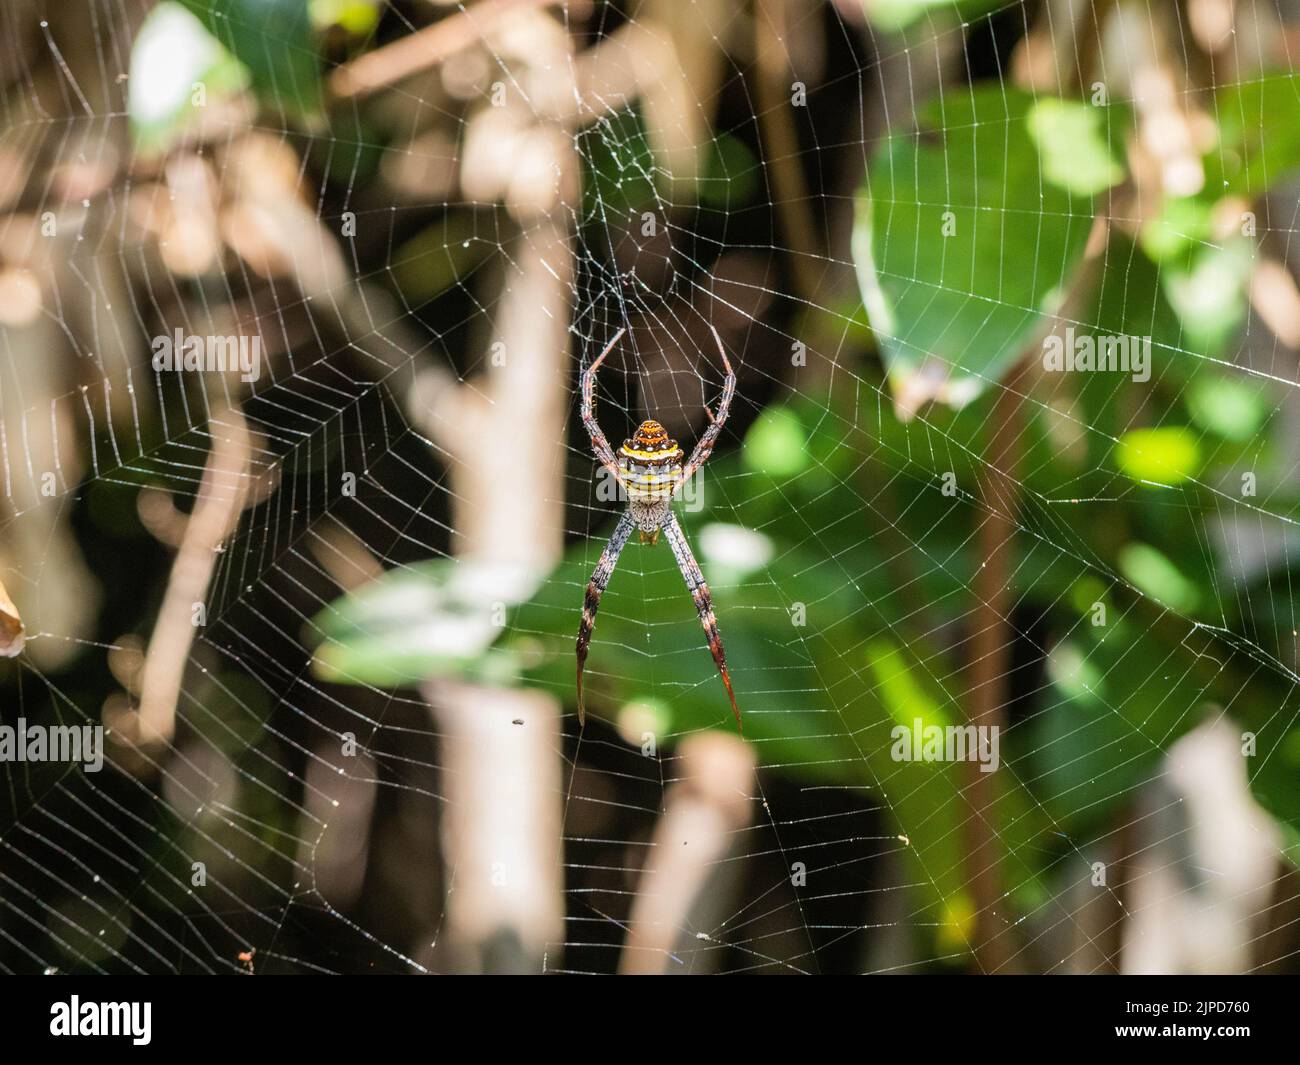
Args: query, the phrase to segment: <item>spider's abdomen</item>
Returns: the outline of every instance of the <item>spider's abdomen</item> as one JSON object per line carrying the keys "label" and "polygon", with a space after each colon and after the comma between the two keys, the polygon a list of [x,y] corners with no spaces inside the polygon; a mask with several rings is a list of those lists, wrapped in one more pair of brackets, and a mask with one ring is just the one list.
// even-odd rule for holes
{"label": "spider's abdomen", "polygon": [[662,425],[655,420],[646,420],[640,425],[632,438],[625,440],[618,452],[618,460],[630,502],[635,504],[666,503],[671,497],[673,489],[681,475],[684,453],[675,440],[671,439]]}

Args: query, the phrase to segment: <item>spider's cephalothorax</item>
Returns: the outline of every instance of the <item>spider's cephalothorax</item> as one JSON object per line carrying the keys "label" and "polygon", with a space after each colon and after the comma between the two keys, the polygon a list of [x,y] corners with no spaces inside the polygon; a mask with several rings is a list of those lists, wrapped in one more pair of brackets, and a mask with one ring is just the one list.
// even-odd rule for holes
{"label": "spider's cephalothorax", "polygon": [[682,473],[684,453],[659,422],[652,419],[642,422],[631,439],[625,440],[617,454],[619,468],[633,518],[644,542],[656,542],[665,517],[670,512],[672,497]]}
{"label": "spider's cephalothorax", "polygon": [[725,686],[738,727],[741,722],[712,605],[711,594],[671,506],[674,494],[707,460],[729,412],[735,389],[735,376],[716,330],[712,330],[727,374],[716,415],[706,406],[709,423],[685,465],[684,453],[659,422],[652,419],[644,421],[615,454],[594,415],[595,373],[626,330],[620,330],[582,375],[582,419],[597,457],[627,493],[628,505],[603,553],[587,586],[577,640],[577,691],[580,722],[586,723],[583,695],[583,671],[599,602],[621,552],[634,530],[640,530],[642,542],[656,543],[660,532],[664,532],[693,600],[706,635],[708,646]]}

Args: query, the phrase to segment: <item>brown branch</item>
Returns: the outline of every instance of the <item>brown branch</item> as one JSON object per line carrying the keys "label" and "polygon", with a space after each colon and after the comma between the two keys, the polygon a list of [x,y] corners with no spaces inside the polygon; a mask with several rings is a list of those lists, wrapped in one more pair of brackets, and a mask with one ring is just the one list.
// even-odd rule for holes
{"label": "brown branch", "polygon": [[549,6],[558,0],[481,0],[479,4],[443,18],[424,28],[365,54],[335,69],[328,82],[335,97],[346,98],[364,95],[392,85],[409,76],[430,68],[479,41],[510,15],[520,9]]}
{"label": "brown branch", "polygon": [[[995,405],[988,457],[980,478],[980,494],[988,511],[977,531],[977,557],[984,560],[974,577],[975,629],[971,641],[969,720],[975,726],[1004,733],[1012,685],[1011,665],[1014,632],[1008,618],[1011,610],[1016,498],[1021,434],[1023,430],[1022,401],[1017,380],[1022,375],[1014,370],[1002,387]],[[974,948],[977,965],[987,974],[1008,973],[1015,951],[1006,930],[1013,923],[998,915],[998,908],[1007,906],[1001,868],[1003,858],[994,822],[998,793],[994,774],[981,772],[978,762],[962,762],[966,772],[964,792],[972,809],[963,826],[968,877],[977,915]]]}
{"label": "brown branch", "polygon": [[175,731],[175,716],[186,664],[197,629],[192,622],[193,606],[205,598],[221,544],[235,527],[249,492],[248,465],[252,445],[242,413],[229,407],[211,420],[212,445],[199,489],[196,504],[186,526],[145,658],[137,719],[139,744],[170,743]]}
{"label": "brown branch", "polygon": [[[406,401],[412,419],[445,447],[451,482],[453,549],[468,575],[476,563],[486,573],[514,572],[541,581],[564,555],[564,462],[519,463],[518,440],[563,442],[570,412],[567,385],[575,256],[572,206],[577,181],[560,181],[548,199],[538,199],[534,181],[510,179],[493,189],[522,225],[509,245],[507,271],[493,300],[492,335],[483,355],[482,370],[469,385],[413,388]],[[433,678],[423,689],[436,719],[446,767],[447,813],[441,833],[446,867],[455,872],[445,900],[446,917],[435,949],[440,970],[489,972],[536,972],[545,967],[548,949],[563,938],[564,922],[560,703],[554,694]],[[577,175],[572,139],[551,122],[542,122],[519,144],[532,153],[552,152],[546,174]],[[530,62],[563,70],[573,63],[569,51],[542,41]]]}
{"label": "brown branch", "polygon": [[310,544],[310,550],[332,580],[340,589],[350,592],[380,578],[384,572],[383,565],[356,533],[334,518],[320,528]]}
{"label": "brown branch", "polygon": [[704,901],[719,903],[729,913],[718,880],[726,867],[720,865],[734,846],[735,835],[751,822],[755,759],[753,748],[738,738],[712,731],[693,735],[681,743],[678,755],[682,776],[668,788],[665,813],[656,826],[648,859],[630,915],[628,938],[620,958],[619,973],[648,975],[665,972],[672,960],[700,949],[697,933],[705,931],[706,922],[700,919],[699,908]]}
{"label": "brown branch", "polygon": [[785,44],[785,9],[781,0],[760,0],[755,11],[754,24],[757,76],[756,95],[759,105],[759,126],[765,149],[764,155],[771,178],[773,198],[784,240],[788,243],[795,283],[801,298],[813,304],[822,278],[814,266],[819,260],[825,265],[825,256],[819,255],[815,241],[818,228],[809,205],[809,194],[799,163],[800,146],[790,111],[791,105],[785,93],[785,80],[791,73],[789,54]]}
{"label": "brown branch", "polygon": [[1252,306],[1279,341],[1293,350],[1300,349],[1300,290],[1286,265],[1278,260],[1270,257],[1263,257],[1258,262],[1250,283],[1249,295]]}
{"label": "brown branch", "polygon": [[563,940],[562,795],[560,718],[553,695],[526,689],[502,689],[435,678],[422,688],[437,717],[446,803],[441,832],[444,865],[450,880],[434,962],[443,971],[502,974],[539,973],[549,945]]}

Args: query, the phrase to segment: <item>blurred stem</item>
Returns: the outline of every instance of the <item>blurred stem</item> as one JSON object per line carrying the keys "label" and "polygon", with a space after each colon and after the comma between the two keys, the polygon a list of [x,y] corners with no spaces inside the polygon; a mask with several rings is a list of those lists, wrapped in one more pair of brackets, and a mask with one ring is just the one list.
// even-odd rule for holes
{"label": "blurred stem", "polygon": [[446,810],[441,827],[447,895],[444,948],[455,972],[535,974],[542,970],[548,946],[563,941],[562,874],[560,858],[562,784],[559,717],[554,698],[536,691],[495,689],[446,681],[431,681],[424,690],[440,725]]}
{"label": "blurred stem", "polygon": [[[987,512],[976,533],[978,557],[984,560],[974,576],[974,630],[971,641],[969,719],[973,725],[1005,735],[1007,706],[1011,696],[1014,634],[1009,617],[1012,607],[1012,584],[1017,482],[1023,426],[1022,399],[1018,389],[1022,373],[1018,368],[1007,377],[996,399],[987,463],[981,470],[979,491]],[[988,974],[1010,972],[1015,952],[1007,931],[1014,924],[1004,912],[1007,904],[1002,870],[1003,856],[994,820],[997,800],[996,774],[981,772],[977,761],[961,762],[966,778],[965,790],[972,812],[963,825],[967,871],[977,917],[973,948],[979,969]]]}
{"label": "blurred stem", "polygon": [[1100,891],[1093,885],[1091,868],[1087,867],[1063,895],[1066,912],[1062,915],[1070,931],[1069,953],[1064,959],[1044,958],[1038,969],[1050,971],[1058,965],[1066,972],[1076,975],[1115,975],[1119,974],[1123,931],[1132,889],[1132,859],[1138,848],[1137,837],[1138,815],[1126,806],[1116,820],[1118,825],[1101,842],[1105,845],[1106,890]]}
{"label": "blurred stem", "polygon": [[365,95],[392,85],[405,78],[431,68],[460,51],[476,43],[508,17],[523,7],[546,7],[558,0],[480,0],[480,2],[439,19],[432,24],[367,53],[335,69],[330,78],[330,88],[336,97],[347,98]]}
{"label": "blurred stem", "polygon": [[[451,889],[446,902],[452,955],[486,972],[540,971],[547,944],[563,939],[559,755],[559,705],[555,698],[542,694],[463,685],[431,686],[430,702],[443,734],[451,804],[443,844]],[[521,566],[540,581],[561,556],[563,541],[563,462],[520,462],[520,443],[564,440],[568,305],[572,260],[571,236],[558,217],[541,222],[518,241],[495,326],[503,364],[491,367],[473,391],[463,386],[438,404],[449,420],[436,435],[448,443],[452,463],[454,548],[458,557],[495,565]]]}
{"label": "blurred stem", "polygon": [[1034,25],[1016,48],[1012,64],[1012,73],[1019,86],[1030,90],[1068,95],[1078,92],[1088,95],[1091,78],[1096,75],[1104,24],[1117,0],[1049,0],[1043,6]]}
{"label": "blurred stem", "polygon": [[1300,290],[1285,263],[1268,256],[1261,256],[1252,275],[1249,294],[1252,307],[1281,343],[1293,350],[1300,350]]}
{"label": "blurred stem", "polygon": [[[569,343],[575,253],[571,204],[561,195],[544,214],[527,204],[506,202],[524,222],[509,249],[507,272],[495,301],[492,337],[482,357],[483,371],[467,384],[411,393],[407,400],[414,421],[428,431],[450,462],[453,546],[456,557],[493,567],[508,567],[541,582],[563,555],[565,470],[561,455],[568,417]],[[548,949],[563,940],[562,809],[564,790],[560,776],[560,701],[552,695],[435,680],[425,690],[442,736],[449,804],[442,840],[448,882],[446,939],[439,946],[452,957],[452,969],[488,972],[537,972],[544,968]],[[558,136],[530,140],[533,152],[548,144],[555,155],[545,173],[573,174],[577,165],[570,137]],[[532,189],[512,182],[505,191],[528,194]],[[556,54],[549,60],[558,65],[571,64],[571,56]]]}
{"label": "blurred stem", "polygon": [[756,95],[759,106],[759,123],[767,172],[770,176],[774,203],[783,238],[789,248],[795,287],[800,298],[814,305],[827,259],[817,251],[816,238],[819,231],[810,208],[809,192],[799,164],[800,148],[787,87],[791,71],[789,54],[785,44],[786,28],[784,0],[757,0],[754,16],[755,47],[757,63]]}
{"label": "blurred stem", "polygon": [[193,610],[205,600],[221,546],[236,526],[249,490],[248,468],[252,445],[243,415],[235,406],[216,411],[208,424],[212,443],[193,512],[186,525],[145,657],[141,686],[137,741],[146,744],[170,744],[174,736],[176,708],[189,655],[198,627]]}
{"label": "blurred stem", "polygon": [[619,962],[619,974],[699,973],[695,958],[702,950],[717,952],[719,945],[710,935],[731,911],[728,886],[733,869],[726,861],[738,833],[752,822],[755,758],[751,745],[725,733],[709,731],[692,736],[681,742],[677,757],[680,774],[668,790],[664,814],[657,824],[630,917],[629,934]]}
{"label": "blurred stem", "polygon": [[1255,966],[1251,971],[1260,975],[1280,975],[1286,973],[1300,949],[1300,872],[1284,860],[1278,860],[1268,907],[1257,917],[1263,929],[1252,942]]}

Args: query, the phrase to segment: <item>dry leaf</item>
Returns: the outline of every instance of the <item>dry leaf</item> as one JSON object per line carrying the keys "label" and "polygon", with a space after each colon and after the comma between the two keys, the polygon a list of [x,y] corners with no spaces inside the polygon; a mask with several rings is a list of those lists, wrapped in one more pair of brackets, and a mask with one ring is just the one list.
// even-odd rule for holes
{"label": "dry leaf", "polygon": [[3,582],[0,582],[0,656],[14,657],[22,652],[25,642],[25,634],[24,627],[15,605],[5,589]]}

